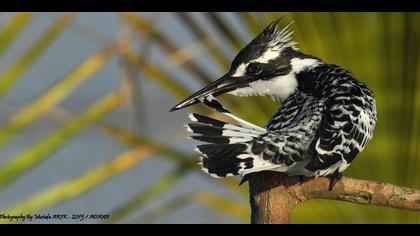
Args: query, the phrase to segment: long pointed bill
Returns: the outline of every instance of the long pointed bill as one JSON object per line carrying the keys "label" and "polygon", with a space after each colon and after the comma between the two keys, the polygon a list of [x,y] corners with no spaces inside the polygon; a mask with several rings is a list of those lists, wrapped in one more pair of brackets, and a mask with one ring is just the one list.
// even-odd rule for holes
{"label": "long pointed bill", "polygon": [[235,85],[235,80],[231,79],[229,73],[219,79],[193,94],[178,104],[171,109],[170,112],[178,110],[189,106],[198,103],[207,96],[211,94],[215,96],[231,91],[237,88]]}

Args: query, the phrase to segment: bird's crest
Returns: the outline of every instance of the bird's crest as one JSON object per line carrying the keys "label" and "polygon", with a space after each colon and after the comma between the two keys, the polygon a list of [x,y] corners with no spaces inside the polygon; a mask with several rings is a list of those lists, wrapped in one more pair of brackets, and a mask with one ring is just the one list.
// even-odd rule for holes
{"label": "bird's crest", "polygon": [[292,36],[293,32],[290,27],[293,22],[292,22],[283,28],[280,27],[279,23],[283,17],[280,17],[271,23],[255,38],[245,47],[240,51],[234,60],[232,64],[234,67],[238,66],[243,63],[246,63],[261,58],[261,60],[265,62],[271,59],[277,58],[285,48],[291,47],[296,50],[298,49],[294,45],[298,44],[292,40]]}
{"label": "bird's crest", "polygon": [[275,20],[267,26],[264,30],[260,35],[264,42],[265,43],[270,47],[277,47],[282,48],[291,47],[297,44],[297,42],[293,41],[291,35],[292,37],[293,32],[290,27],[293,23],[293,21],[283,28],[280,28],[279,24],[281,20],[282,20],[284,16],[282,16]]}

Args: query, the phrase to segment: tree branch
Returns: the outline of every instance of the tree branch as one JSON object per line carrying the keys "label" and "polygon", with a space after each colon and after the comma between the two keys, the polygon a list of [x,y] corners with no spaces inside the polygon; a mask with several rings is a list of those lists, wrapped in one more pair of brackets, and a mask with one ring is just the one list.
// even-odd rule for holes
{"label": "tree branch", "polygon": [[420,190],[412,189],[398,186],[386,183],[381,183],[373,181],[361,180],[344,177],[337,183],[332,191],[328,191],[329,179],[323,178],[311,179],[301,183],[299,178],[295,177],[288,177],[283,174],[274,172],[262,172],[253,174],[249,179],[251,211],[252,209],[251,223],[289,223],[292,210],[296,205],[304,201],[312,199],[330,199],[351,202],[361,204],[375,205],[409,210],[420,211]]}

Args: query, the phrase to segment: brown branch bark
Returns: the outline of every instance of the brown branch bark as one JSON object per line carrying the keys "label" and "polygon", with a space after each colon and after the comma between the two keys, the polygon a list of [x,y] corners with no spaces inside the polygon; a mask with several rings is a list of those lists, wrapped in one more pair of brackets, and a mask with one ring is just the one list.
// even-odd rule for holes
{"label": "brown branch bark", "polygon": [[382,206],[409,210],[420,211],[420,190],[412,189],[398,186],[386,183],[381,183],[373,181],[361,180],[344,177],[337,183],[332,191],[328,191],[329,179],[323,177],[315,179],[311,179],[301,183],[298,177],[288,177],[280,173],[272,172],[262,172],[253,174],[249,179],[251,211],[252,209],[251,223],[258,223],[262,224],[275,223],[289,223],[292,210],[298,204],[304,201],[312,199],[331,199],[356,203]]}

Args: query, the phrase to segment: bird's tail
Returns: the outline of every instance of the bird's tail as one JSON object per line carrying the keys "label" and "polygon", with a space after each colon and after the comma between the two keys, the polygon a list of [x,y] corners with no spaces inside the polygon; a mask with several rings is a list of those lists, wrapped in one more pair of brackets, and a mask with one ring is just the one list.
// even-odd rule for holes
{"label": "bird's tail", "polygon": [[196,150],[201,156],[201,160],[202,170],[214,177],[222,177],[238,175],[245,175],[255,171],[259,166],[255,164],[255,159],[252,155],[250,142],[265,132],[265,129],[255,126],[239,126],[194,113],[189,115],[190,123],[186,124],[187,130],[193,134],[190,138],[207,143],[202,145],[197,146]]}

